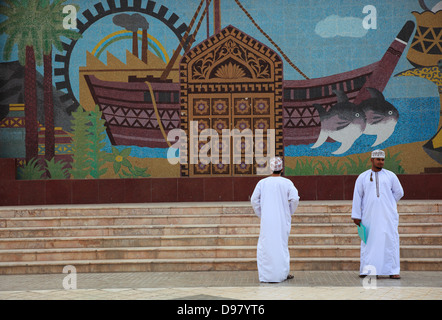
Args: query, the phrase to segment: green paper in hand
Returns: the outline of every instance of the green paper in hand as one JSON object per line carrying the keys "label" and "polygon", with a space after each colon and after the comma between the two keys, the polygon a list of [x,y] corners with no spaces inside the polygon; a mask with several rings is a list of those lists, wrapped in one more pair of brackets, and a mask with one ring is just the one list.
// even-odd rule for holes
{"label": "green paper in hand", "polygon": [[359,226],[357,226],[358,232],[358,234],[361,239],[365,244],[367,240],[367,231],[365,226],[364,226],[361,222]]}

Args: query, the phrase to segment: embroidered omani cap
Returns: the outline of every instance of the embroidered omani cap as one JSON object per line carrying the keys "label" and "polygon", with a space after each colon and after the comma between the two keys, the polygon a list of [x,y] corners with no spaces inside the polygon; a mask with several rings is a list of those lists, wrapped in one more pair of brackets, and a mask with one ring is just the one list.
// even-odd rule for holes
{"label": "embroidered omani cap", "polygon": [[275,157],[270,159],[270,169],[273,171],[281,171],[283,168],[283,163],[282,159],[278,157]]}
{"label": "embroidered omani cap", "polygon": [[371,158],[380,158],[385,159],[385,152],[381,150],[377,149],[379,150],[376,150],[372,151],[371,156]]}

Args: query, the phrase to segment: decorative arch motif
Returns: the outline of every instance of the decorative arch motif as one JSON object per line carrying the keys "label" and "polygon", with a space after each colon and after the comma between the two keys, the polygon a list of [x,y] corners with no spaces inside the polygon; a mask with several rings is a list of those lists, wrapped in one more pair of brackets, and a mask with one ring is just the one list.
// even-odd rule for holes
{"label": "decorative arch motif", "polygon": [[271,75],[273,71],[272,64],[267,57],[263,57],[252,51],[234,38],[229,38],[220,43],[211,50],[191,63],[191,80],[195,80],[218,81],[222,80],[237,81],[242,81],[246,78],[256,80],[271,80]]}

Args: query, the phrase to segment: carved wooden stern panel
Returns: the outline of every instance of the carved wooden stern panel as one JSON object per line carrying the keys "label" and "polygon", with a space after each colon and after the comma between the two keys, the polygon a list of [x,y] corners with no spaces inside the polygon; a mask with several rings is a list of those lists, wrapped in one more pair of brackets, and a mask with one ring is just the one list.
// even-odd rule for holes
{"label": "carved wooden stern panel", "polygon": [[201,43],[185,54],[181,61],[180,68],[181,94],[181,128],[186,132],[188,139],[187,150],[181,150],[181,159],[185,159],[186,163],[181,165],[181,176],[219,176],[252,175],[257,173],[257,167],[261,165],[257,158],[262,156],[266,157],[273,147],[277,156],[283,156],[282,113],[282,63],[280,57],[271,49],[232,26],[228,26],[219,33]]}

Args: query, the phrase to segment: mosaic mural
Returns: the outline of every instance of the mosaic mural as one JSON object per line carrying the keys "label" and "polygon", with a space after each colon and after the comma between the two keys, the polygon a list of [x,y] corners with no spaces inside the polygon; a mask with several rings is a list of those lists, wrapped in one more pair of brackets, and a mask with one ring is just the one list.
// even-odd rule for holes
{"label": "mosaic mural", "polygon": [[94,0],[18,0],[0,1],[0,158],[17,158],[19,164],[18,179],[71,179],[230,176],[266,174],[268,155],[284,156],[286,175],[334,175],[359,174],[369,166],[368,155],[374,149],[383,148],[387,154],[386,168],[404,174],[442,171],[441,93],[442,87],[442,1],[394,0],[355,1],[245,0]]}

